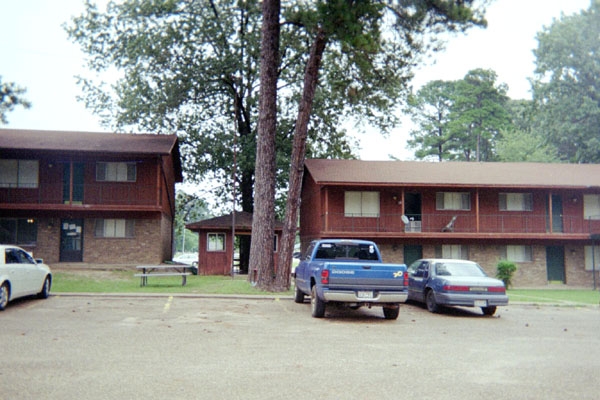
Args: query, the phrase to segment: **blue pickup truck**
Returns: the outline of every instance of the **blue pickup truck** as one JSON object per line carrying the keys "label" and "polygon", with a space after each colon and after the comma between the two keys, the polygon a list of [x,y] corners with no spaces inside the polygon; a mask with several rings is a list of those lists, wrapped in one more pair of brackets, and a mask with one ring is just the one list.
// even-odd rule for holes
{"label": "blue pickup truck", "polygon": [[327,304],[340,304],[356,309],[362,306],[382,306],[385,319],[397,319],[399,314],[399,305],[407,300],[408,292],[408,277],[406,264],[383,264],[378,246],[372,241],[349,239],[328,239],[312,241],[293,275],[295,284],[295,303],[303,303],[305,296],[310,296],[312,317],[323,318]]}

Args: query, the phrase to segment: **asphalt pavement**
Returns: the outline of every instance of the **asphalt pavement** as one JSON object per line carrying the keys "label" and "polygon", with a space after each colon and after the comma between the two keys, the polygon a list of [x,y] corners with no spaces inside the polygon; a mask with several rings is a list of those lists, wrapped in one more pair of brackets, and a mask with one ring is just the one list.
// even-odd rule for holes
{"label": "asphalt pavement", "polygon": [[386,321],[380,308],[352,310],[329,309],[325,319],[311,318],[309,303],[297,304],[287,298],[269,297],[262,298],[193,296],[54,295],[46,300],[27,299],[14,302],[0,315],[0,338],[3,366],[0,370],[0,399],[279,399],[398,399],[402,398],[437,399],[597,399],[600,395],[600,351],[600,310],[597,306],[583,307],[534,306],[517,304],[499,308],[496,317],[485,317],[478,310],[454,309],[435,315],[416,305],[403,304],[398,320]]}

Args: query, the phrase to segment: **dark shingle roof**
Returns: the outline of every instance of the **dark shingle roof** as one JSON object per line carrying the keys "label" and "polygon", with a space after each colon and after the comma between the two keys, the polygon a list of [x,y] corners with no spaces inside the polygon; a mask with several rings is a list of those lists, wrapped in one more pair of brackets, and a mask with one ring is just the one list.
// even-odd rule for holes
{"label": "dark shingle roof", "polygon": [[125,134],[94,132],[62,131],[29,130],[11,129],[0,129],[0,154],[19,155],[27,154],[31,152],[53,154],[86,154],[152,156],[165,156],[172,155],[176,182],[182,182],[182,168],[177,135],[135,134]]}
{"label": "dark shingle roof", "polygon": [[20,150],[25,149],[37,151],[84,152],[115,153],[140,154],[168,155],[177,145],[177,135],[133,134],[101,133],[95,132],[59,131],[29,130],[0,129],[0,150]]}
{"label": "dark shingle roof", "polygon": [[[232,213],[226,215],[203,220],[185,225],[187,228],[193,231],[197,231],[203,229],[216,229],[231,228],[232,224]],[[253,215],[252,213],[236,211],[235,216],[235,220],[236,230],[251,231]],[[283,222],[275,220],[275,230],[283,230]]]}
{"label": "dark shingle roof", "polygon": [[468,162],[444,162],[440,163],[407,161],[372,161],[350,160],[308,159],[305,164],[308,171],[315,181],[320,184],[371,185],[390,185],[449,186],[494,187],[533,187],[600,188],[600,164],[503,163],[489,162],[484,163]]}

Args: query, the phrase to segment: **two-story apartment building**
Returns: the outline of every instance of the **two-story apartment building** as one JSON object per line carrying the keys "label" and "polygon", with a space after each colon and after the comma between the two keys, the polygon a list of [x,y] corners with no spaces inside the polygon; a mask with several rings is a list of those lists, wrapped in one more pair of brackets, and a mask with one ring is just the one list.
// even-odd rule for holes
{"label": "two-story apartment building", "polygon": [[385,261],[409,263],[420,257],[466,258],[479,262],[493,276],[499,259],[508,259],[517,263],[518,269],[513,281],[515,286],[540,286],[550,282],[578,286],[590,286],[597,280],[600,257],[600,165],[582,164],[423,162],[337,160],[310,159],[306,161],[300,216],[300,232],[303,249],[315,238],[354,237],[374,240],[380,245]]}
{"label": "two-story apartment building", "polygon": [[183,181],[177,136],[171,135],[124,134],[0,129],[0,242],[20,245],[48,263],[75,262],[108,264],[157,263],[171,259],[175,208],[175,183]]}

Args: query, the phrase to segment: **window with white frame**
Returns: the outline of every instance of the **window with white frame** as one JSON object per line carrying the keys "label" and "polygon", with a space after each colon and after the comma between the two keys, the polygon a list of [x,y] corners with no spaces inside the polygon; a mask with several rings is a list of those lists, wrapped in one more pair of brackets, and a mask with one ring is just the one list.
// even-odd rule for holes
{"label": "window with white frame", "polygon": [[436,192],[436,210],[470,210],[471,206],[470,193],[466,192]]}
{"label": "window with white frame", "polygon": [[134,220],[118,219],[97,219],[95,222],[95,236],[101,238],[129,238],[134,237]]}
{"label": "window with white frame", "polygon": [[118,162],[98,162],[96,165],[96,181],[117,182],[136,182],[136,163]]}
{"label": "window with white frame", "polygon": [[[600,248],[599,244],[594,246],[585,246],[584,250],[585,256],[584,255],[585,261],[584,259],[585,265],[585,270],[590,271],[594,270],[596,271],[600,271]],[[592,267],[595,263],[595,268]]]}
{"label": "window with white frame", "polygon": [[439,258],[462,259],[467,260],[469,259],[468,245],[442,245],[435,247],[435,257]]}
{"label": "window with white frame", "polygon": [[584,195],[584,219],[593,219],[595,220],[600,219],[600,195]]}
{"label": "window with white frame", "polygon": [[531,246],[523,245],[508,245],[505,246],[501,255],[503,259],[515,262],[529,262],[533,261],[533,255]]}
{"label": "window with white frame", "polygon": [[0,159],[0,187],[11,188],[38,188],[39,164],[38,160]]}
{"label": "window with white frame", "polygon": [[208,233],[207,238],[207,251],[212,252],[218,252],[225,251],[225,233]]}
{"label": "window with white frame", "polygon": [[379,192],[365,191],[345,191],[344,215],[347,217],[379,217],[380,213],[380,196]]}
{"label": "window with white frame", "polygon": [[532,211],[532,193],[499,193],[499,211]]}

